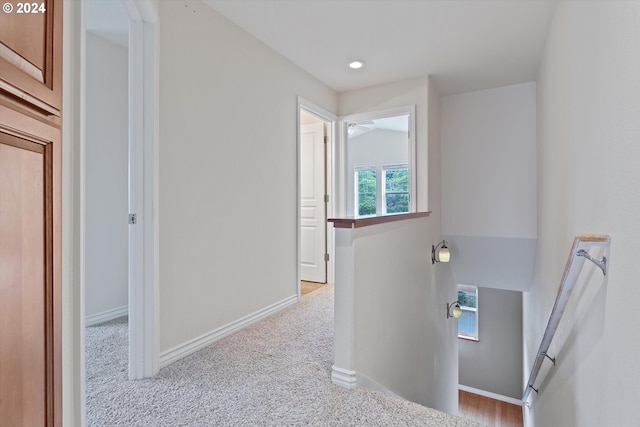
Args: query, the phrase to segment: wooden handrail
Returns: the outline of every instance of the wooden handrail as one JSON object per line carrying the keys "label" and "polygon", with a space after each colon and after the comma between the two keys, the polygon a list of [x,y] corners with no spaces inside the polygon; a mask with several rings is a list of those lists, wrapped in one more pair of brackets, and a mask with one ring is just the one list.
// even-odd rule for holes
{"label": "wooden handrail", "polygon": [[556,299],[552,310],[531,371],[529,379],[523,393],[522,402],[526,403],[531,391],[535,390],[534,385],[544,360],[547,357],[555,363],[555,360],[548,356],[547,352],[557,329],[563,313],[580,272],[584,263],[585,259],[589,259],[602,269],[606,276],[606,257],[601,261],[596,261],[591,258],[588,253],[589,249],[594,246],[609,246],[611,240],[609,235],[582,234],[575,237],[564,271]]}

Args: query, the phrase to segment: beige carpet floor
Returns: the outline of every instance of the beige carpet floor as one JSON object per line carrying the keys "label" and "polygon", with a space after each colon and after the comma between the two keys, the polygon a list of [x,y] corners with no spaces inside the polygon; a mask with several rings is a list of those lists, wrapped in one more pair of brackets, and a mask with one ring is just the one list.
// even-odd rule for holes
{"label": "beige carpet floor", "polygon": [[327,285],[301,298],[301,302],[164,368],[153,378],[134,381],[127,380],[127,318],[86,328],[86,370],[87,426],[163,426],[459,426],[480,426],[475,422],[452,416],[399,398],[360,388],[349,390],[333,385],[330,378],[332,362],[333,334],[333,286]]}

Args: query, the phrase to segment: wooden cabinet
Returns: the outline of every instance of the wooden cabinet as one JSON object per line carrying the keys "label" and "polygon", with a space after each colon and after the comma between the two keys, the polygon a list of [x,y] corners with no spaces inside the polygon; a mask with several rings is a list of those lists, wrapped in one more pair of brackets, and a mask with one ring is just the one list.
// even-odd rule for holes
{"label": "wooden cabinet", "polygon": [[8,1],[13,7],[12,13],[0,12],[0,424],[10,426],[62,426],[61,348],[61,156],[62,0],[50,0],[43,3],[44,7],[35,13],[17,13],[18,2]]}
{"label": "wooden cabinet", "polygon": [[63,1],[48,0],[41,3],[45,8],[45,12],[29,13],[18,13],[17,3],[9,2],[5,4],[13,4],[13,11],[9,13],[0,13],[0,90],[22,99],[36,109],[59,116],[61,108],[62,32],[61,19]]}

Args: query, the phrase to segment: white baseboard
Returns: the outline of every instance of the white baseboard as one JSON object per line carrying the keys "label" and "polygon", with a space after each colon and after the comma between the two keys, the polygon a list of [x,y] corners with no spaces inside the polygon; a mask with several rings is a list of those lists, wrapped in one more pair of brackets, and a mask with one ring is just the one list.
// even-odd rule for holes
{"label": "white baseboard", "polygon": [[522,401],[514,398],[486,391],[467,386],[459,384],[459,390],[465,391],[471,393],[497,400],[512,404],[519,406],[523,405]]}
{"label": "white baseboard", "polygon": [[121,317],[128,315],[128,306],[124,306],[116,308],[92,315],[86,316],[85,321],[85,327],[92,326],[112,320]]}
{"label": "white baseboard", "polygon": [[264,319],[277,312],[297,302],[299,296],[296,294],[240,319],[204,334],[191,340],[160,353],[159,364],[161,368],[166,366],[213,343],[250,325]]}
{"label": "white baseboard", "polygon": [[333,365],[331,377],[332,383],[343,387],[349,389],[354,389],[357,385],[357,373],[354,371],[343,369]]}
{"label": "white baseboard", "polygon": [[379,391],[387,395],[395,396],[396,397],[401,397],[395,393],[371,379],[357,372],[357,386],[367,388],[374,390]]}
{"label": "white baseboard", "polygon": [[340,368],[333,365],[332,370],[332,382],[337,385],[350,389],[361,387],[381,392],[387,395],[398,397],[400,396],[366,376],[351,370]]}

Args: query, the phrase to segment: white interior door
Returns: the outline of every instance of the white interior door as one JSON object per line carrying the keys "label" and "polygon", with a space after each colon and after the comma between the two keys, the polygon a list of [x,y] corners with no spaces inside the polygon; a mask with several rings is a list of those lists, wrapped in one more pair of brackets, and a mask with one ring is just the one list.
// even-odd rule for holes
{"label": "white interior door", "polygon": [[301,280],[326,283],[326,222],[325,195],[325,138],[324,123],[314,123],[312,124],[301,125],[300,152],[301,226],[300,234],[301,242]]}

